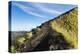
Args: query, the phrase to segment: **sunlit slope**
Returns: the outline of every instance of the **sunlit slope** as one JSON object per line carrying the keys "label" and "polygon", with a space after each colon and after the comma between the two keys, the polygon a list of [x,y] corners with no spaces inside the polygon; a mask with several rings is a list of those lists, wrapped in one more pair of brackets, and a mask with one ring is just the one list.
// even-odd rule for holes
{"label": "sunlit slope", "polygon": [[78,10],[77,9],[79,8],[75,8],[71,10],[70,11],[65,13],[62,15],[58,17],[54,20],[51,21],[51,25],[52,29],[58,31],[56,32],[62,33],[66,41],[72,45],[74,47],[72,48],[77,48],[77,44],[78,40],[77,42],[78,38],[77,40],[78,28],[78,24],[77,26],[78,22],[78,18],[77,17],[78,13],[77,15]]}
{"label": "sunlit slope", "polygon": [[[36,51],[35,49],[39,49],[37,50],[40,51],[44,49],[45,52],[46,50],[46,48],[47,48],[47,50],[53,49],[56,50],[60,49],[61,50],[68,49],[77,48],[78,41],[77,37],[78,37],[77,33],[78,35],[78,24],[77,26],[78,22],[78,19],[77,14],[78,16],[77,12],[78,12],[77,8],[78,7],[74,8],[68,11],[67,12],[60,15],[54,19],[52,19],[43,23],[39,26],[37,26],[37,27],[32,29],[31,31],[22,32],[16,33],[18,32],[11,32],[14,34],[15,38],[11,40],[11,45],[9,47],[9,52],[15,53],[16,52],[30,52],[35,50]],[[39,46],[40,46],[40,45],[45,47],[43,47],[37,48],[35,47]],[[45,42],[42,40],[47,40]],[[46,42],[48,44],[43,44]],[[49,46],[47,47],[46,47],[45,46]],[[44,43],[41,43],[42,42]]]}

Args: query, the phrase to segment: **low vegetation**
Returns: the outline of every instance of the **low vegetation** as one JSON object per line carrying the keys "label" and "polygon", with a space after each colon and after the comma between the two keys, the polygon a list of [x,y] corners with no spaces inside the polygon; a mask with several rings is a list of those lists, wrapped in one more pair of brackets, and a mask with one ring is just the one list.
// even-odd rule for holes
{"label": "low vegetation", "polygon": [[78,24],[77,26],[78,22],[77,19],[78,21],[77,16],[78,15],[77,12],[78,11],[76,7],[74,10],[70,10],[72,11],[67,14],[62,15],[64,16],[59,16],[58,19],[51,21],[51,28],[52,26],[53,30],[57,30],[56,31],[63,34],[66,41],[70,43],[74,48],[77,48],[77,35],[78,31],[77,33],[78,28]]}
{"label": "low vegetation", "polygon": [[[50,28],[52,28],[53,32],[54,30],[57,31],[59,33],[61,33],[64,37],[64,38],[72,47],[73,48],[77,48],[77,43],[78,41],[77,36],[78,30],[77,32],[78,28],[78,25],[77,27],[78,22],[77,19],[78,21],[77,16],[77,8],[75,8],[71,10],[66,14],[65,13],[61,15],[55,19],[54,19],[50,21],[49,20]],[[10,49],[12,53],[19,52],[21,51],[18,51],[22,48],[19,48],[23,45],[25,45],[25,44],[30,38],[34,37],[37,38],[35,37],[41,34],[43,29],[42,30],[42,26],[45,27],[43,25],[41,26],[37,26],[39,27],[35,28],[30,31],[25,33],[24,35],[20,36],[21,35],[17,36],[14,40],[12,40],[11,44]],[[51,31],[48,31],[49,34]],[[48,26],[47,28],[49,28]],[[53,36],[53,38],[54,38],[54,37]]]}

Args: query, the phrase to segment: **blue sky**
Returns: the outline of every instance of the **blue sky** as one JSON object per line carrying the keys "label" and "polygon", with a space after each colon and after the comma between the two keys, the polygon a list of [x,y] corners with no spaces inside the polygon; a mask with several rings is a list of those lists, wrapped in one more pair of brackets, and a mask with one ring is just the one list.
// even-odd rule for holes
{"label": "blue sky", "polygon": [[13,1],[11,7],[12,7],[11,10],[11,31],[29,31],[33,28],[37,28],[35,27],[42,25],[40,24],[51,19],[53,19],[57,16],[77,6],[75,5],[61,4],[46,3],[39,3],[27,2]]}

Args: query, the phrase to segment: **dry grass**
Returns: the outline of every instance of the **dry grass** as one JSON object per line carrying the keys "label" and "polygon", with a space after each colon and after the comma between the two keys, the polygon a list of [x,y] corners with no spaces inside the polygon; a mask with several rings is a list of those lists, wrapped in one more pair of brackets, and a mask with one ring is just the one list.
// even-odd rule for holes
{"label": "dry grass", "polygon": [[56,30],[58,32],[62,33],[64,36],[65,40],[69,43],[75,48],[77,48],[77,41],[78,43],[77,39],[77,35],[78,31],[77,32],[78,28],[78,24],[77,26],[78,22],[77,15],[77,10],[78,12],[77,8],[74,9],[70,11],[70,12],[63,15],[64,16],[59,16],[58,19],[51,21],[51,25],[52,29]]}

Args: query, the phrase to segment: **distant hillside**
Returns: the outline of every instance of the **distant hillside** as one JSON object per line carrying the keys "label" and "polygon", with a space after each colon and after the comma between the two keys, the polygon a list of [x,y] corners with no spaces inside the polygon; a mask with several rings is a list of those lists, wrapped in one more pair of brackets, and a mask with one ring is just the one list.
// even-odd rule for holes
{"label": "distant hillside", "polygon": [[27,32],[23,35],[21,36],[23,37],[15,37],[17,38],[13,41],[12,45],[11,45],[9,50],[11,51],[9,52],[25,52],[38,51],[42,51],[53,50],[57,50],[70,49],[77,48],[77,44],[78,40],[77,42],[78,38],[77,40],[78,28],[78,24],[77,26],[78,23],[77,14],[78,16],[77,12],[78,12],[77,8],[78,7],[74,8],[65,13],[62,14],[54,19],[52,19],[48,21],[43,23],[42,25],[32,29],[31,31]]}
{"label": "distant hillside", "polygon": [[11,37],[13,41],[17,36],[22,36],[28,31],[8,31],[11,32]]}

